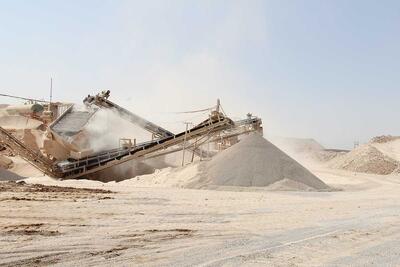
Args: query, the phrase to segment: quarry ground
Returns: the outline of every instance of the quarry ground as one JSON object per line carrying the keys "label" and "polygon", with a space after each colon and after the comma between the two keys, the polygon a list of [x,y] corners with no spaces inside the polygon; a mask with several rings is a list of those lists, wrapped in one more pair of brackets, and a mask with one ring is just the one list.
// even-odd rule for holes
{"label": "quarry ground", "polygon": [[[333,192],[268,192],[261,189],[250,192],[237,188],[233,191],[199,190],[155,187],[139,187],[135,185],[86,181],[56,181],[45,177],[29,178],[26,184],[2,182],[0,188],[0,266],[32,265],[85,266],[119,265],[126,266],[236,266],[240,265],[255,266],[400,266],[400,176],[382,176],[323,169],[313,169],[315,173],[326,183],[342,190]],[[89,188],[97,190],[83,190],[78,188]],[[36,183],[48,185],[29,185]],[[65,189],[56,186],[70,187]]]}

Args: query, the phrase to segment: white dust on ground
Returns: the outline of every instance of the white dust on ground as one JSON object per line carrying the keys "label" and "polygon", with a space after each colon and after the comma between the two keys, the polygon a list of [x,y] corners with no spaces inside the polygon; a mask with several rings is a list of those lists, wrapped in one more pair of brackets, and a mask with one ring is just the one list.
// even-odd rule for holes
{"label": "white dust on ground", "polygon": [[[120,182],[103,183],[98,181],[80,180],[70,180],[60,181],[43,176],[23,180],[29,184],[34,183],[62,186],[105,189],[115,192],[107,195],[81,193],[77,190],[69,189],[62,193],[43,190],[33,192],[3,191],[0,198],[0,213],[3,218],[0,222],[0,265],[11,266],[24,265],[91,266],[127,265],[140,266],[368,266],[399,266],[400,234],[399,176],[382,176],[329,169],[315,172],[325,183],[343,188],[341,192],[266,192],[262,190],[247,192],[184,189],[164,186],[194,182],[210,161],[178,168],[167,168],[150,175]],[[283,179],[263,189],[280,191],[285,187],[290,188],[302,186],[308,191],[307,185],[288,179]],[[19,163],[19,171],[28,171],[28,167]],[[147,183],[135,183],[136,179]]]}
{"label": "white dust on ground", "polygon": [[134,183],[144,185],[170,186],[188,188],[201,189],[221,189],[236,190],[246,188],[268,187],[272,190],[294,190],[305,191],[330,190],[330,188],[312,173],[261,136],[257,134],[253,134],[244,138],[237,144],[219,153],[209,161],[192,164],[184,167],[174,168],[167,168],[149,175],[140,176],[121,182],[124,183]]}
{"label": "white dust on ground", "polygon": [[44,175],[43,173],[30,164],[25,161],[25,160],[18,156],[14,156],[16,157],[12,157],[13,165],[9,170],[11,172],[19,176],[24,177],[40,177]]}
{"label": "white dust on ground", "polygon": [[[15,185],[15,190],[1,191],[0,210],[2,217],[0,224],[0,265],[11,266],[29,265],[92,266],[280,266],[399,266],[400,207],[398,203],[400,183],[395,177],[359,174],[336,170],[328,170],[318,173],[326,183],[341,183],[345,190],[339,192],[241,192],[172,188],[140,187],[123,183],[102,183],[97,181],[79,180],[58,181],[44,177],[26,179],[27,183],[37,183],[50,185],[104,189],[116,192],[105,195],[70,189],[60,192],[46,190],[22,191],[16,190],[30,185]],[[40,189],[44,186],[31,187]]]}
{"label": "white dust on ground", "polygon": [[400,137],[384,136],[380,137],[375,137],[368,143],[361,145],[350,152],[346,154],[331,160],[328,164],[329,167],[337,169],[341,169],[350,171],[367,173],[384,175],[388,175],[394,173],[398,173],[400,168]]}

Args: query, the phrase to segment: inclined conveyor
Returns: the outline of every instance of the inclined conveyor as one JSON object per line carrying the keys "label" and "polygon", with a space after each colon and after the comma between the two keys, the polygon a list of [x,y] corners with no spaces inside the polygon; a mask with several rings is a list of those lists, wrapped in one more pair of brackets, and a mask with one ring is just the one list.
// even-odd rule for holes
{"label": "inclined conveyor", "polygon": [[230,119],[220,114],[221,116],[212,117],[191,129],[178,134],[138,144],[130,148],[119,148],[103,152],[77,160],[70,159],[56,163],[56,172],[61,173],[63,178],[76,178],[100,171],[133,159],[146,156],[147,155],[169,147],[182,144],[194,138],[221,131],[232,127],[233,123]]}
{"label": "inclined conveyor", "polygon": [[170,137],[174,135],[173,133],[145,119],[118,105],[114,103],[107,99],[110,95],[110,91],[108,90],[100,93],[95,96],[91,96],[89,95],[85,98],[83,102],[87,105],[95,105],[101,108],[105,108],[112,109],[118,112],[122,118],[126,119],[132,123],[141,127],[153,134],[156,138]]}

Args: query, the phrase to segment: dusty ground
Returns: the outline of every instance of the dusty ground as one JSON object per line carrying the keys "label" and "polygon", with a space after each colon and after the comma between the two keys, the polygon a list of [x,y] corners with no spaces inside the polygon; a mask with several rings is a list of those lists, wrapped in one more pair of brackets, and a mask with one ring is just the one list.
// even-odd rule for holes
{"label": "dusty ground", "polygon": [[[0,266],[32,265],[81,266],[117,265],[130,266],[189,266],[193,265],[210,266],[236,266],[240,265],[257,266],[400,266],[400,176],[377,176],[330,170],[316,170],[315,173],[327,183],[344,190],[335,192],[241,192],[152,187],[139,187],[127,184],[109,183],[105,184],[89,181],[53,181],[47,178],[30,178],[27,183],[43,183],[51,186],[34,185],[5,182],[0,183]],[[60,188],[55,185],[90,188],[103,190],[85,190],[74,188]]]}

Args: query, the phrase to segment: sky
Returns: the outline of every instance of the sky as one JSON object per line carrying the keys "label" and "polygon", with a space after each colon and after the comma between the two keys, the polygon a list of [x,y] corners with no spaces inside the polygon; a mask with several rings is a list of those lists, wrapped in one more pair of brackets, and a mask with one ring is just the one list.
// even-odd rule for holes
{"label": "sky", "polygon": [[[0,93],[43,99],[49,98],[50,77],[53,77],[53,99],[81,104],[83,97],[105,89],[111,89],[111,99],[134,112],[173,131],[182,130],[185,126],[176,112],[200,109],[213,106],[219,97],[226,113],[233,118],[243,118],[248,111],[262,118],[265,135],[312,138],[329,148],[352,148],[354,141],[365,142],[374,136],[386,134],[400,135],[399,115],[400,111],[400,1],[332,0],[220,1],[216,0],[186,1],[52,0],[44,1],[0,0]],[[0,98],[0,102],[9,102],[11,99]],[[194,120],[206,114],[198,114]]]}

